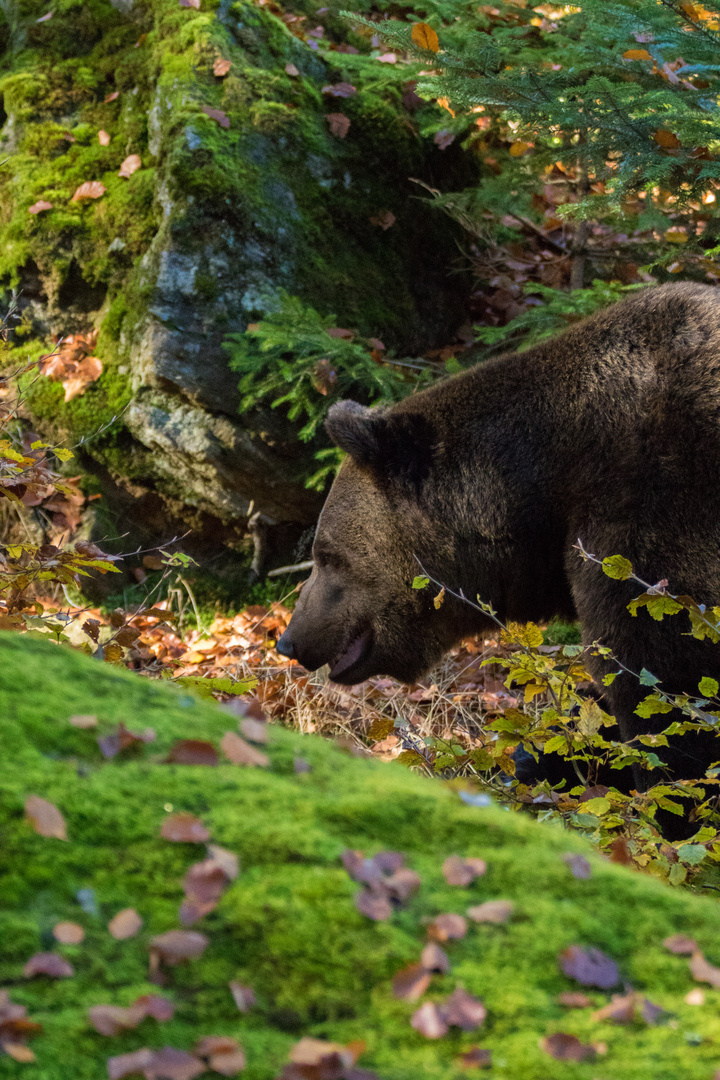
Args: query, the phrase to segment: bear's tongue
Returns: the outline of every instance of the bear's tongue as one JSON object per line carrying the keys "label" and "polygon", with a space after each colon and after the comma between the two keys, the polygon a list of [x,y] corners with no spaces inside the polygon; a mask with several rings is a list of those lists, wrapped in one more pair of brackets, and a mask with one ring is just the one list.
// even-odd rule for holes
{"label": "bear's tongue", "polygon": [[335,680],[343,674],[359,660],[365,651],[370,639],[371,632],[369,628],[352,640],[345,650],[333,661],[329,676],[330,680]]}

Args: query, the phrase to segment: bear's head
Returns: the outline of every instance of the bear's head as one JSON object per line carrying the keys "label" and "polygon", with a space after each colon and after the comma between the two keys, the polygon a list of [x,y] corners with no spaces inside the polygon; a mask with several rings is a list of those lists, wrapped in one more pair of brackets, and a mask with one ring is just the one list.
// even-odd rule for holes
{"label": "bear's head", "polygon": [[405,403],[391,410],[369,409],[347,400],[331,407],[326,427],[334,443],[348,453],[322,511],[313,546],[314,568],[301,593],[289,626],[278,642],[277,650],[312,671],[328,663],[332,681],[351,685],[375,675],[389,675],[407,683],[418,679],[470,628],[471,611],[449,599],[437,609],[432,601],[440,589],[412,590],[413,579],[440,560],[445,568],[454,563],[454,530],[445,529],[432,499],[434,463],[439,441],[429,417]]}

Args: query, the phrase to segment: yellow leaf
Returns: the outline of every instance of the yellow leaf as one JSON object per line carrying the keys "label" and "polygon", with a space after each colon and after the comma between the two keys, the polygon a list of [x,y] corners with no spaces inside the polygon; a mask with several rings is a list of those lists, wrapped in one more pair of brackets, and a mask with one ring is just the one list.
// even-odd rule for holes
{"label": "yellow leaf", "polygon": [[377,718],[372,724],[368,732],[368,737],[374,740],[379,741],[385,738],[394,732],[394,721],[389,718]]}
{"label": "yellow leaf", "polygon": [[437,98],[437,104],[448,111],[453,118],[455,117],[455,112],[450,108],[449,99],[445,97]]}
{"label": "yellow leaf", "polygon": [[524,142],[515,142],[510,147],[510,155],[516,157],[520,157],[529,149],[533,146],[533,144]]}
{"label": "yellow leaf", "polygon": [[623,58],[630,60],[647,60],[652,61],[652,57],[648,51],[644,49],[631,49],[623,53]]}
{"label": "yellow leaf", "polygon": [[434,598],[433,602],[436,610],[440,609],[444,601],[445,594],[445,590],[444,585],[438,594]]}
{"label": "yellow leaf", "polygon": [[103,657],[106,662],[113,663],[123,660],[124,652],[121,646],[115,643],[111,642],[103,647]]}
{"label": "yellow leaf", "polygon": [[661,147],[668,149],[678,149],[681,145],[680,141],[674,133],[666,129],[660,129],[654,133],[653,138]]}
{"label": "yellow leaf", "polygon": [[437,33],[426,23],[419,22],[413,25],[411,33],[411,40],[418,48],[435,53],[439,52],[439,39]]}
{"label": "yellow leaf", "polygon": [[534,697],[542,693],[546,690],[546,685],[535,683],[529,683],[525,686],[524,693],[524,700],[529,703]]}
{"label": "yellow leaf", "polygon": [[664,239],[669,242],[679,244],[683,244],[687,242],[689,238],[688,234],[679,228],[669,228],[664,234]]}

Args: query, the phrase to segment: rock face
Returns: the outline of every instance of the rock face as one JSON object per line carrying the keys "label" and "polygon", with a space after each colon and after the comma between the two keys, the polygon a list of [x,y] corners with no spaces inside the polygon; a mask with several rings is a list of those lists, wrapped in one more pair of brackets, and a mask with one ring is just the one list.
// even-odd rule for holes
{"label": "rock face", "polygon": [[[720,957],[717,900],[671,887],[600,858],[586,842],[566,830],[490,806],[469,805],[440,781],[423,779],[396,765],[358,759],[317,737],[272,725],[264,752],[269,764],[255,767],[233,764],[223,755],[237,717],[186,693],[42,641],[0,632],[0,701],[3,705],[3,755],[0,757],[0,984],[43,1030],[20,1028],[14,1043],[28,1036],[37,1059],[34,1074],[47,1080],[96,1080],[105,1075],[107,1058],[170,1045],[188,1056],[207,1035],[235,1038],[246,1051],[248,1080],[278,1080],[300,1038],[315,1037],[355,1048],[358,1079],[455,1080],[464,1075],[458,1057],[479,1046],[491,1056],[495,1074],[512,1080],[543,1080],[564,1074],[577,1080],[708,1080],[717,1067],[717,1010],[706,986],[707,1006],[693,979],[687,957],[662,947],[681,930],[713,963]],[[159,994],[176,1007],[101,1035],[87,1010],[129,1004],[146,994]],[[407,888],[384,911],[366,903],[379,898],[378,865],[362,862],[383,851],[396,868],[399,855]],[[104,759],[97,741],[117,731],[119,721],[140,733],[149,725],[157,738]],[[22,977],[28,960],[51,949],[73,966],[68,978]],[[222,875],[194,829],[183,843],[166,838],[170,814],[200,817]],[[447,864],[474,857],[487,865],[468,887],[450,884]],[[182,929],[183,892],[204,887],[210,904]],[[179,962],[149,966],[153,943],[174,941]],[[427,960],[428,930],[450,922],[449,940]],[[58,924],[71,923],[85,932],[81,944],[57,944]],[[23,815],[44,802],[45,836]],[[118,937],[116,916],[133,908],[131,935]],[[23,1075],[11,1056],[0,1056],[0,1077]],[[349,876],[375,867],[374,893]],[[584,1050],[558,1064],[546,1046]],[[97,717],[96,728],[72,726],[70,716]],[[448,1030],[437,1010],[455,1006]],[[338,1067],[305,1075],[340,1076]],[[583,875],[573,876],[569,863],[579,859]],[[414,998],[392,992],[417,986]],[[422,957],[435,973],[417,972]],[[609,1000],[633,990],[623,1005]],[[199,1075],[201,1067],[170,1075]]]}
{"label": "rock face", "polygon": [[[11,157],[1,167],[0,274],[6,285],[18,286],[32,339],[23,341],[23,355],[47,352],[49,335],[99,327],[103,374],[84,396],[64,407],[59,386],[33,386],[26,397],[36,418],[87,437],[87,464],[103,466],[116,482],[159,494],[226,524],[243,522],[251,503],[270,522],[311,523],[322,500],[303,486],[309,455],[281,413],[266,410],[240,415],[236,376],[229,368],[223,340],[274,309],[281,288],[360,332],[410,354],[443,343],[463,316],[463,279],[448,272],[456,251],[453,225],[421,200],[411,177],[452,190],[474,181],[474,165],[455,145],[441,151],[421,130],[437,128],[436,108],[412,95],[411,75],[342,44],[346,24],[307,5],[307,16],[284,15],[278,7],[203,0],[203,11],[167,0],[95,0],[66,5],[43,23],[41,3],[24,5],[34,13],[0,26],[5,52],[0,83],[5,111],[0,150]],[[100,181],[106,190],[99,198],[71,201],[84,181]],[[140,165],[130,176],[117,176],[128,156],[139,155]],[[29,213],[40,200],[52,208]]]}

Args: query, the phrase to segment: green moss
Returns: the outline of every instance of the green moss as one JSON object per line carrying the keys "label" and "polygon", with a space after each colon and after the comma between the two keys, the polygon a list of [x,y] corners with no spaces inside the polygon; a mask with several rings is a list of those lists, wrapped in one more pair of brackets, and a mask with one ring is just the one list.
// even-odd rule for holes
{"label": "green moss", "polygon": [[[561,1075],[569,1080],[706,1080],[717,1064],[720,991],[708,989],[706,1007],[688,1007],[683,998],[692,986],[686,960],[662,949],[661,940],[672,931],[692,934],[711,961],[720,962],[717,904],[604,862],[574,835],[498,809],[468,807],[444,787],[384,764],[354,759],[318,739],[272,728],[269,770],[163,764],[175,738],[219,739],[233,723],[227,714],[167,685],[142,679],[43,642],[2,634],[0,638],[0,708],[3,718],[3,756],[0,765],[0,873],[2,881],[0,980],[45,1028],[33,1044],[39,1062],[22,1070],[30,1080],[100,1080],[106,1057],[143,1046],[173,1045],[187,1050],[203,1035],[225,1033],[238,1037],[248,1052],[247,1080],[273,1080],[300,1034],[368,1043],[360,1064],[387,1080],[458,1080],[463,1073],[453,1063],[458,1050],[479,1042],[493,1051],[493,1078],[539,1080]],[[214,840],[241,856],[241,873],[213,912],[197,925],[211,940],[203,957],[170,969],[164,993],[176,1003],[176,1017],[163,1025],[147,1019],[137,1030],[110,1040],[94,1033],[85,1016],[91,1003],[125,1003],[154,988],[146,982],[149,937],[176,926],[184,871],[204,853],[200,846],[165,842],[157,834],[169,808],[201,815]],[[465,939],[447,944],[453,970],[434,979],[428,997],[437,1000],[461,984],[487,1004],[488,1018],[481,1032],[426,1041],[408,1023],[416,1006],[392,998],[392,974],[419,957],[426,922],[438,914],[499,897],[515,900],[517,914],[507,926],[472,925]],[[672,1022],[650,1028],[597,1023],[589,1010],[562,1011],[556,995],[572,985],[557,969],[557,952],[574,943],[599,947],[618,962],[623,979],[669,1011]],[[355,911],[354,886],[338,861],[343,848],[402,850],[424,881],[419,894],[387,923],[372,923]],[[73,979],[22,981],[22,964],[36,951],[52,947],[51,927],[62,918],[82,923],[87,934],[81,946],[55,946],[76,967]],[[95,712],[102,734],[123,719],[133,728],[154,727],[158,739],[127,759],[102,760],[94,733],[71,727],[69,715]],[[538,1038],[560,1030],[607,1044],[607,1056],[586,1064],[558,1063],[538,1049]],[[55,802],[67,820],[69,842],[38,837],[23,817],[23,803],[33,793]],[[489,870],[468,889],[449,887],[440,870],[449,853],[482,856]],[[105,930],[108,919],[124,906],[135,906],[145,921],[139,937],[118,943]],[[254,987],[259,1004],[245,1015],[237,1014],[226,983],[235,978]],[[561,856],[583,851],[593,867],[589,880],[574,879]],[[0,1057],[0,1077],[16,1077],[18,1064]],[[295,775],[293,755],[309,760],[313,772]],[[89,914],[77,902],[82,888],[98,908]],[[607,995],[589,991],[598,1007]]]}

